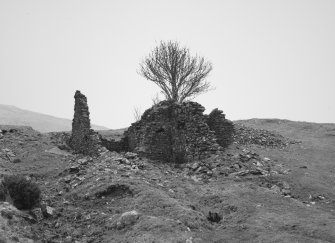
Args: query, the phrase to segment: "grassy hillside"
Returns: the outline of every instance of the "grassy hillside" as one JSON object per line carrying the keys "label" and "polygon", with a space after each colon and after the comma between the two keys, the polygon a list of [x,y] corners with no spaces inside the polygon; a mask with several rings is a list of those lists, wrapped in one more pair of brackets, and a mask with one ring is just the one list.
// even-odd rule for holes
{"label": "grassy hillside", "polygon": [[[30,126],[34,129],[41,132],[50,132],[67,131],[71,131],[72,121],[69,119],[59,118],[52,116],[30,111],[21,109],[14,106],[4,105],[0,105],[0,124],[5,125],[15,125]],[[96,125],[92,125],[92,128],[96,130],[105,130],[109,128]]]}
{"label": "grassy hillside", "polygon": [[[44,202],[54,210],[53,214],[45,217],[35,223],[13,220],[4,229],[0,227],[0,232],[9,235],[7,229],[13,229],[18,237],[24,231],[24,236],[39,242],[191,242],[195,243],[220,242],[308,242],[335,242],[335,162],[335,124],[321,124],[272,119],[254,119],[235,122],[237,130],[234,143],[221,153],[200,160],[195,158],[184,164],[173,165],[150,160],[134,153],[119,153],[103,150],[94,158],[59,149],[58,145],[62,143],[61,134],[41,134],[31,129],[8,130],[0,140],[3,147],[0,154],[0,166],[2,174],[20,174],[28,176],[35,180],[41,188]],[[117,139],[122,133],[124,129],[101,131],[102,135]],[[2,216],[0,203],[0,221]],[[21,162],[13,162],[17,159]]]}
{"label": "grassy hillside", "polygon": [[252,128],[261,129],[277,132],[286,137],[300,141],[300,144],[296,144],[285,151],[257,148],[255,150],[280,162],[289,168],[292,172],[287,176],[296,186],[296,195],[306,200],[310,195],[317,194],[324,194],[331,198],[335,197],[334,186],[335,182],[335,124],[325,123],[318,123],[300,122],[276,119],[251,119],[249,120],[236,121],[237,124],[242,124]]}

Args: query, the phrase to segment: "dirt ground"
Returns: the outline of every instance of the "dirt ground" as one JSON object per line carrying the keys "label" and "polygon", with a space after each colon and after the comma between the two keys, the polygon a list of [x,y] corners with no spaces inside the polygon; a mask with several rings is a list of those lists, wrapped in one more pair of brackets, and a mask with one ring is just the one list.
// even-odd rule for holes
{"label": "dirt ground", "polygon": [[94,158],[78,155],[59,149],[61,142],[61,134],[41,134],[29,128],[15,127],[0,127],[7,131],[0,140],[0,166],[1,174],[22,174],[37,182],[42,190],[42,202],[52,210],[40,218],[33,212],[19,212],[25,215],[22,220],[6,219],[1,227],[11,229],[11,234],[2,233],[2,242],[181,242],[189,243],[208,242],[335,242],[335,124],[318,124],[269,119],[254,119],[235,122],[240,131],[236,136],[235,141],[227,150],[202,160],[195,159],[184,165],[171,165],[149,160],[132,153],[117,153],[101,149],[99,156]]}

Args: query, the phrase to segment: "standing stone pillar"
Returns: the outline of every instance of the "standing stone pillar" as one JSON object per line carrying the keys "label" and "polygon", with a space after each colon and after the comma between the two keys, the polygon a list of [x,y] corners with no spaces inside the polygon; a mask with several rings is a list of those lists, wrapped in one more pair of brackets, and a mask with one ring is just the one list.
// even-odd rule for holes
{"label": "standing stone pillar", "polygon": [[97,154],[98,150],[98,146],[99,140],[98,136],[91,128],[90,124],[89,111],[87,103],[87,99],[85,95],[83,95],[80,91],[76,91],[75,96],[74,116],[72,124],[72,134],[70,140],[70,146],[75,152],[80,153],[87,155],[93,155]]}

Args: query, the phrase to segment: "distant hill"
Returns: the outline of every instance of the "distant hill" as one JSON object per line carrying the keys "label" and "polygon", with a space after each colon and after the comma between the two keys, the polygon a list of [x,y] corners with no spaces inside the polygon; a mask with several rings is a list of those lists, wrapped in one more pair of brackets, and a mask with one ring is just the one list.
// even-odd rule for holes
{"label": "distant hill", "polygon": [[[72,120],[68,119],[60,118],[52,116],[30,111],[21,109],[14,106],[0,104],[0,125],[19,125],[30,126],[34,129],[41,132],[49,132],[66,131],[70,131],[72,126]],[[96,125],[92,125],[93,130],[107,130],[108,128],[101,126]]]}

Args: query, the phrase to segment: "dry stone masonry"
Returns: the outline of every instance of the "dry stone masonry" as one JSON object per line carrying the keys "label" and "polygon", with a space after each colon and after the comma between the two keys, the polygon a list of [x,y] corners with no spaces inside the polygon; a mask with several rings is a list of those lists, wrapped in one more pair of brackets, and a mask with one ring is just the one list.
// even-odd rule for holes
{"label": "dry stone masonry", "polygon": [[128,151],[128,144],[127,137],[123,137],[120,139],[107,139],[101,135],[99,136],[101,143],[101,145],[106,148],[110,151],[120,152],[127,151]]}
{"label": "dry stone masonry", "polygon": [[112,152],[133,151],[151,159],[168,162],[181,163],[196,159],[201,159],[219,151],[228,146],[232,141],[233,131],[234,131],[232,122],[226,120],[222,111],[215,109],[208,115],[203,114],[205,108],[196,102],[175,103],[170,101],[163,101],[146,110],[142,116],[140,121],[133,123],[124,134],[124,137],[118,140],[105,138],[101,135],[100,136],[91,129],[87,99],[80,91],[76,91],[75,96],[75,111],[72,126],[72,134],[69,140],[69,145],[75,152],[87,155],[93,155],[98,154],[98,148],[100,144]]}
{"label": "dry stone masonry", "polygon": [[140,121],[133,123],[125,133],[128,143],[129,150],[139,152],[149,158],[162,161],[179,163],[187,161],[191,159],[198,159],[222,149],[217,142],[215,132],[210,130],[206,117],[203,113],[206,108],[195,102],[174,103],[167,101],[163,101],[144,112]]}
{"label": "dry stone masonry", "polygon": [[217,138],[217,143],[224,148],[225,148],[230,144],[233,142],[234,127],[233,123],[225,118],[225,114],[222,113],[224,112],[216,108],[209,114],[207,119],[207,123],[210,129],[211,130],[215,132],[216,140]]}
{"label": "dry stone masonry", "polygon": [[97,154],[98,150],[99,138],[97,134],[91,128],[90,124],[89,111],[87,103],[87,98],[80,91],[76,91],[75,96],[74,116],[72,124],[72,134],[69,143],[70,147],[78,153],[81,153],[87,155],[93,155]]}

